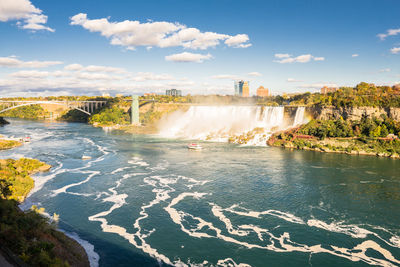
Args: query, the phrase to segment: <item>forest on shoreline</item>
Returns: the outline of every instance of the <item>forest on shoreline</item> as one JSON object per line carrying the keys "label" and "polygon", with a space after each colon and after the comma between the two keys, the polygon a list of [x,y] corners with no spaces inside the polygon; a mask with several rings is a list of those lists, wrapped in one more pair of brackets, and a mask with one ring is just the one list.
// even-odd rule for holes
{"label": "forest on shoreline", "polygon": [[8,260],[20,267],[24,262],[30,266],[89,266],[89,262],[85,250],[74,240],[66,236],[64,233],[57,231],[58,214],[54,214],[50,219],[44,216],[44,209],[34,206],[29,210],[24,212],[17,206],[26,199],[29,193],[34,187],[34,181],[30,176],[38,172],[45,172],[49,170],[51,166],[35,159],[21,158],[17,160],[11,159],[0,159],[0,251],[7,256]]}

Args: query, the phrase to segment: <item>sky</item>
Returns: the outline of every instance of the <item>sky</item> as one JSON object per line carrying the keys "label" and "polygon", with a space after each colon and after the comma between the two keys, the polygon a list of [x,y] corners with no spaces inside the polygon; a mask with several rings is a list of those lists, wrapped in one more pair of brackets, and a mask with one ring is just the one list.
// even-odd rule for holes
{"label": "sky", "polygon": [[262,85],[275,94],[318,91],[322,86],[354,86],[362,81],[383,85],[400,84],[400,1],[396,0],[258,0],[148,0],[144,1],[134,0],[76,0],[62,1],[40,0],[0,0],[0,96],[99,95],[104,93],[123,94],[163,93],[167,89],[176,88],[182,90],[183,94],[234,94],[234,80],[242,79],[250,82],[250,94],[255,94],[258,87]]}

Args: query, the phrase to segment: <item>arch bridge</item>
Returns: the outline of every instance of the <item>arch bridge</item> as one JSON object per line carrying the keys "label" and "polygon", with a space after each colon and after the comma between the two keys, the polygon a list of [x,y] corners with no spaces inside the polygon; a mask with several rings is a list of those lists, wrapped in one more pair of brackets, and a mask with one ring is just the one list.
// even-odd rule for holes
{"label": "arch bridge", "polygon": [[89,101],[21,101],[16,100],[10,101],[0,100],[0,114],[9,110],[11,110],[19,107],[32,105],[49,104],[58,105],[66,107],[69,109],[75,109],[80,111],[88,115],[90,115],[95,111],[100,108],[106,105],[108,101],[99,101],[95,100]]}

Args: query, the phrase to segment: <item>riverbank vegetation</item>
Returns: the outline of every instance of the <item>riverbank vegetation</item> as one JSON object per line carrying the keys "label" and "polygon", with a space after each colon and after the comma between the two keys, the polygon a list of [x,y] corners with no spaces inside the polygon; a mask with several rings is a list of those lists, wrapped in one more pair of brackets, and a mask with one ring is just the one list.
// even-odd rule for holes
{"label": "riverbank vegetation", "polygon": [[40,161],[35,159],[22,158],[17,160],[11,159],[0,159],[0,181],[2,190],[4,194],[0,195],[3,198],[16,200],[22,202],[33,188],[34,186],[34,180],[29,176],[38,172],[48,171],[51,167],[51,166]]}
{"label": "riverbank vegetation", "polygon": [[22,143],[18,141],[13,140],[9,140],[3,139],[0,138],[0,150],[4,150],[9,149],[23,145],[22,144]]}
{"label": "riverbank vegetation", "polygon": [[309,150],[314,150],[324,152],[330,152],[354,154],[375,155],[388,157],[399,158],[400,152],[400,140],[398,137],[400,134],[400,122],[395,121],[387,117],[383,116],[380,118],[374,118],[364,117],[359,121],[346,121],[341,118],[336,120],[312,120],[308,123],[295,129],[292,129],[272,135],[268,141],[268,145]]}
{"label": "riverbank vegetation", "polygon": [[31,266],[89,266],[86,254],[83,248],[75,241],[69,238],[62,233],[57,231],[55,223],[50,224],[47,219],[37,212],[43,209],[33,209],[24,213],[18,208],[18,204],[23,200],[34,186],[34,182],[30,175],[40,171],[47,171],[51,166],[34,159],[27,159],[23,158],[18,160],[8,159],[0,160],[0,249],[10,258],[13,263],[18,264],[22,261]]}
{"label": "riverbank vegetation", "polygon": [[111,103],[106,107],[102,109],[97,113],[89,117],[89,123],[96,126],[103,126],[122,125],[126,125],[130,123],[130,115],[128,112],[129,107],[125,109],[121,108],[118,104],[119,103]]}
{"label": "riverbank vegetation", "polygon": [[11,117],[29,119],[43,119],[49,116],[49,112],[44,109],[39,105],[27,105],[29,106],[24,106],[6,111],[6,112],[1,113],[2,116],[7,117]]}

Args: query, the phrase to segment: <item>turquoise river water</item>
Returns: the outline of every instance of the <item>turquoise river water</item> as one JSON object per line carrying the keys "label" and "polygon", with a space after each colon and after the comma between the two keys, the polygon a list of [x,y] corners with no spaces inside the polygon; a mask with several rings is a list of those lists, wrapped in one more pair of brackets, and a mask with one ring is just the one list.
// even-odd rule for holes
{"label": "turquoise river water", "polygon": [[[32,142],[18,148],[0,152],[0,158],[32,157],[53,165],[51,172],[35,175],[36,187],[22,207],[27,209],[33,204],[43,207],[50,214],[56,213],[60,215],[59,227],[80,241],[87,249],[92,266],[157,266],[161,265],[194,266],[363,266],[371,265],[400,266],[400,160],[373,157],[286,150],[280,148],[241,146],[224,143],[203,142],[203,151],[189,151],[184,140],[165,139],[155,136],[126,135],[117,132],[107,133],[101,129],[78,123],[48,123],[9,119],[11,124],[0,128],[0,134],[8,136],[31,136]],[[83,155],[91,156],[90,160],[82,160]]]}

